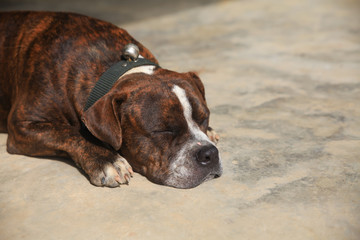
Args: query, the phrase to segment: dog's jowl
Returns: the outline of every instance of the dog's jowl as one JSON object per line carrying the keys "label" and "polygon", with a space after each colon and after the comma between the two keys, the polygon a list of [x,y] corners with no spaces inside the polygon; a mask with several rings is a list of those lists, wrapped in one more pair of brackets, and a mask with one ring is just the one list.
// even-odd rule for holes
{"label": "dog's jowl", "polygon": [[[198,76],[193,72],[179,73],[163,69],[148,49],[134,39],[124,30],[106,22],[77,14],[45,12],[0,12],[0,132],[8,132],[7,149],[8,153],[32,156],[57,156],[71,158],[89,177],[91,183],[97,186],[117,187],[121,184],[128,183],[134,171],[142,174],[155,183],[181,188],[190,188],[222,174],[221,160],[215,144],[217,137],[208,125],[210,112],[206,104],[204,87]],[[136,48],[133,56],[127,56],[123,53],[124,47],[130,43]],[[103,87],[102,82],[109,85]]]}

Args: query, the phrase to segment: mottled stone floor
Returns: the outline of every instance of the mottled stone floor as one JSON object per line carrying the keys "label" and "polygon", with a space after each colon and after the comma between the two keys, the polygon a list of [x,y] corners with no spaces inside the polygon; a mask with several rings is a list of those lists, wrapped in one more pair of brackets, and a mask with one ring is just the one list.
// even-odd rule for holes
{"label": "mottled stone floor", "polygon": [[[206,85],[207,100],[212,113],[211,124],[220,134],[222,139],[219,145],[224,165],[224,176],[205,183],[195,189],[181,190],[156,185],[137,174],[129,185],[117,189],[95,188],[68,162],[8,155],[5,148],[6,134],[0,134],[0,239],[275,239],[360,239],[360,3],[355,0],[277,1],[257,0],[215,1],[211,4],[192,5],[179,11],[171,11],[125,22],[112,16],[113,22],[124,27],[155,54],[163,67],[179,71],[197,70]],[[105,8],[99,8],[98,17],[107,18]]]}

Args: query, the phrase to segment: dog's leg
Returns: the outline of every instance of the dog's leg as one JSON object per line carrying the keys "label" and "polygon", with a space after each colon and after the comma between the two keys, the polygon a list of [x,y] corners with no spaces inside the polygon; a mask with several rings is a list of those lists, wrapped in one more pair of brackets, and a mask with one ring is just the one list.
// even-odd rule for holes
{"label": "dog's leg", "polygon": [[70,156],[78,166],[83,169],[90,179],[91,183],[97,186],[117,187],[121,184],[128,183],[133,173],[132,169],[128,162],[116,152],[94,144],[85,139],[76,129],[66,125],[58,125],[48,122],[18,121],[16,122],[12,121],[12,124],[8,124],[9,132],[7,144],[8,153],[21,154],[32,156]]}
{"label": "dog's leg", "polygon": [[218,134],[210,127],[208,127],[207,131],[207,135],[211,141],[215,143],[216,144],[217,144],[220,138]]}

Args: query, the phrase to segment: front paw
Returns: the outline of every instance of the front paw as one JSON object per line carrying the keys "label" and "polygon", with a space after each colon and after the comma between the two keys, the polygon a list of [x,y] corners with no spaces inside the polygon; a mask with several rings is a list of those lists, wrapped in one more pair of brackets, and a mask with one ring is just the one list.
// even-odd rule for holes
{"label": "front paw", "polygon": [[132,168],[127,161],[123,157],[119,156],[118,156],[116,160],[112,163],[108,162],[103,165],[101,170],[89,175],[91,183],[97,186],[115,187],[119,187],[121,183],[122,184],[128,184],[130,180],[130,179],[133,175],[133,171]]}
{"label": "front paw", "polygon": [[216,144],[217,144],[220,138],[218,134],[210,127],[208,127],[207,131],[207,135],[211,141],[215,143]]}

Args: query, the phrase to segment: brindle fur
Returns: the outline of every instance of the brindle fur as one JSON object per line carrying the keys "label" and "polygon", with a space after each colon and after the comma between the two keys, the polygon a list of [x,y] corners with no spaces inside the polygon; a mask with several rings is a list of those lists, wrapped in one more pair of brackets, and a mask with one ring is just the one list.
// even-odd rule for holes
{"label": "brindle fur", "polygon": [[[134,39],[124,30],[112,24],[92,18],[76,14],[44,12],[9,12],[0,14],[0,132],[8,132],[7,149],[8,153],[32,156],[58,156],[69,157],[89,175],[91,182],[97,185],[105,185],[97,178],[107,163],[113,163],[121,153],[136,171],[144,175],[154,182],[161,184],[168,173],[168,160],[185,137],[178,138],[168,134],[153,134],[159,128],[166,129],[165,122],[174,122],[178,124],[170,127],[178,130],[178,134],[186,134],[183,117],[180,111],[181,107],[177,99],[171,92],[171,88],[175,83],[190,92],[190,101],[196,114],[193,118],[201,124],[201,130],[206,132],[209,123],[200,123],[209,116],[204,95],[204,87],[195,73],[178,73],[159,68],[151,76],[141,73],[125,76],[115,84],[111,91],[93,105],[87,112],[82,111],[91,90],[102,73],[115,63],[121,60],[121,52],[125,44],[134,43],[139,47],[141,55],[157,64],[155,57],[141,44]],[[99,144],[81,132],[81,119],[92,134],[106,144]]]}

